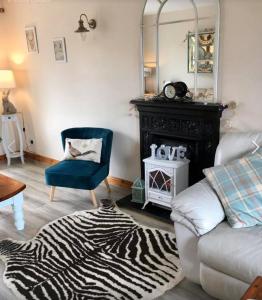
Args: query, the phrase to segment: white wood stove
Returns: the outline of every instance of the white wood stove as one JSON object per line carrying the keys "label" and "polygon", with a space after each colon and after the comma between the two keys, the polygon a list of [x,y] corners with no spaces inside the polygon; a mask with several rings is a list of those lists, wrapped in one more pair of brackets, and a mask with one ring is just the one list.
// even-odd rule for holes
{"label": "white wood stove", "polygon": [[190,161],[186,159],[180,160],[161,160],[149,157],[143,160],[145,164],[145,202],[143,208],[150,202],[157,204],[169,209],[171,208],[171,201],[178,193],[182,191],[188,187],[188,170]]}

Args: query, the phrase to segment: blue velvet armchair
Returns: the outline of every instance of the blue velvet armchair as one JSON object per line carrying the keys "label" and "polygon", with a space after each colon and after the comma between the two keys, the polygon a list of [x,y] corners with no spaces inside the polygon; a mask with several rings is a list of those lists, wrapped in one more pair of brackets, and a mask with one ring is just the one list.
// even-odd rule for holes
{"label": "blue velvet armchair", "polygon": [[52,201],[54,197],[55,187],[63,187],[90,190],[92,202],[95,207],[98,206],[94,189],[104,180],[109,192],[110,192],[110,188],[107,179],[109,172],[110,159],[112,144],[113,133],[111,130],[102,128],[86,128],[72,128],[64,130],[61,134],[63,149],[65,149],[65,142],[66,138],[77,139],[83,139],[102,138],[101,162],[97,163],[92,161],[78,160],[64,160],[50,167],[45,170],[45,177],[47,185],[51,186],[50,199]]}

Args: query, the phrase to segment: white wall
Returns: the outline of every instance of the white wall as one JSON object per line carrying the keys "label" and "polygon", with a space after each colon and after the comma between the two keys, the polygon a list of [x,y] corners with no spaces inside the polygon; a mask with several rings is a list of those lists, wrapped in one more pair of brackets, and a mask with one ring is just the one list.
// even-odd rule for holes
{"label": "white wall", "polygon": [[7,60],[5,46],[5,42],[4,27],[4,23],[3,19],[0,13],[0,66],[1,68],[5,68],[6,66]]}
{"label": "white wall", "polygon": [[[36,143],[31,149],[39,154],[58,159],[62,156],[60,133],[63,129],[78,126],[106,127],[114,130],[114,138],[111,169],[111,175],[131,180],[138,175],[139,165],[139,144],[138,140],[139,132],[137,118],[129,116],[129,100],[139,95],[140,88],[139,71],[139,59],[140,51],[139,38],[140,26],[139,21],[144,1],[112,0],[89,1],[73,0],[71,1],[25,2],[5,2],[6,10],[5,20],[8,30],[6,37],[8,44],[8,55],[12,68],[16,70],[16,78],[20,88],[16,90],[15,101],[18,108],[23,111],[26,122],[28,140],[33,139]],[[97,29],[89,33],[85,42],[81,40],[79,34],[74,33],[81,13],[87,13],[88,17],[97,19]],[[68,56],[68,64],[55,63],[51,39],[56,37],[65,37]],[[24,32],[24,28],[28,25],[36,25],[39,47],[39,54],[28,54]]]}
{"label": "white wall", "polygon": [[[9,30],[5,36],[5,42],[8,46],[8,56],[15,71],[19,86],[15,96],[15,101],[18,107],[24,111],[29,137],[36,141],[33,150],[40,154],[59,159],[62,154],[60,139],[60,130],[72,126],[101,126],[112,128],[115,133],[111,170],[111,175],[127,179],[132,179],[139,174],[139,143],[138,120],[128,116],[129,100],[138,95],[140,90],[139,69],[140,16],[144,0],[71,0],[50,2],[5,2],[7,11],[4,19]],[[221,101],[226,102],[234,99],[239,105],[231,124],[237,130],[262,130],[262,102],[261,98],[262,68],[262,0],[222,0],[220,87]],[[84,44],[74,32],[79,14],[85,12],[90,16],[98,20],[98,28],[88,36]],[[57,36],[66,36],[69,63],[65,64],[55,64],[51,40]],[[24,32],[25,25],[37,25],[40,55],[27,54]]]}
{"label": "white wall", "polygon": [[262,130],[262,56],[262,0],[222,0],[222,6],[221,35],[220,86],[221,100],[226,101],[235,100],[238,105],[235,116],[232,120],[233,129],[239,131],[258,130]]}

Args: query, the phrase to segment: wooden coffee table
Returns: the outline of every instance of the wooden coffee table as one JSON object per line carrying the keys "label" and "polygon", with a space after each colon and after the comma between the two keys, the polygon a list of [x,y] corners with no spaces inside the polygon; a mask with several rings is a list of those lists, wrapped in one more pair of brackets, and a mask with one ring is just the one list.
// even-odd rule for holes
{"label": "wooden coffee table", "polygon": [[0,208],[11,205],[13,209],[13,211],[15,223],[17,230],[23,230],[24,228],[23,206],[23,191],[26,187],[26,185],[25,184],[13,179],[6,176],[0,174]]}
{"label": "wooden coffee table", "polygon": [[246,300],[250,299],[255,300],[262,300],[262,276],[258,276],[251,285],[244,295],[241,299],[242,300]]}

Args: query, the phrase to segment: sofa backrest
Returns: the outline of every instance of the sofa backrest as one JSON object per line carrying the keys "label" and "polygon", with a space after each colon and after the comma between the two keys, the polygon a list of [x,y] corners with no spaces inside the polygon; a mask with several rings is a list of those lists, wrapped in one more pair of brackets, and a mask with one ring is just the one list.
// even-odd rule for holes
{"label": "sofa backrest", "polygon": [[226,133],[221,139],[217,148],[215,158],[215,165],[222,165],[228,163],[228,162],[241,157],[246,154],[252,152],[256,148],[252,141],[254,141],[262,147],[262,132],[242,132],[240,133]]}

